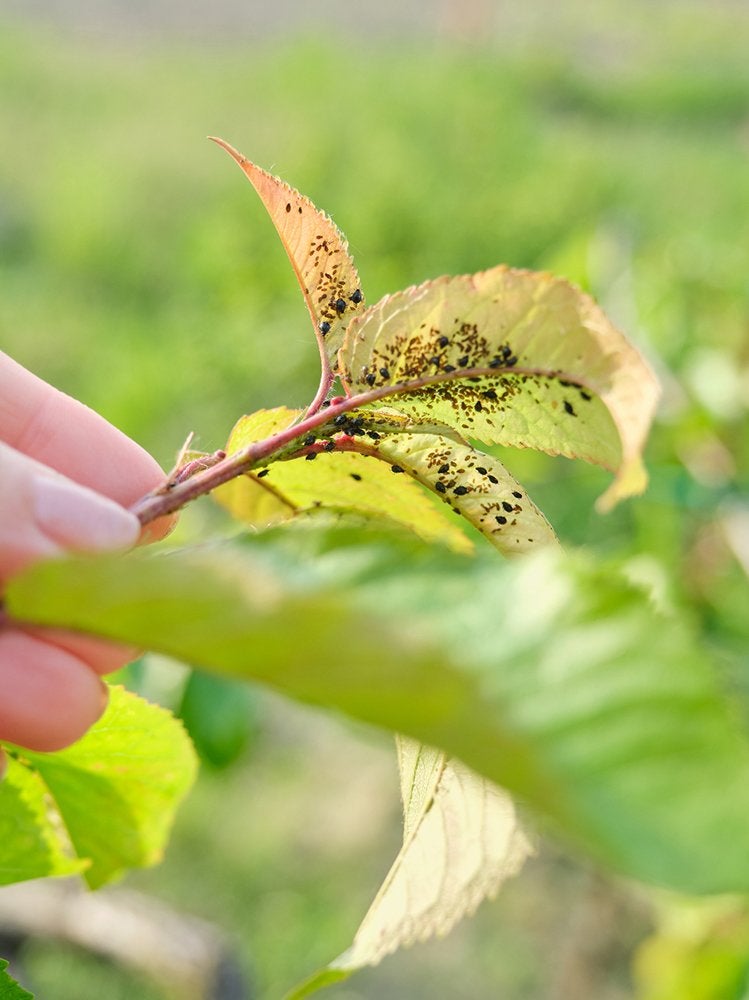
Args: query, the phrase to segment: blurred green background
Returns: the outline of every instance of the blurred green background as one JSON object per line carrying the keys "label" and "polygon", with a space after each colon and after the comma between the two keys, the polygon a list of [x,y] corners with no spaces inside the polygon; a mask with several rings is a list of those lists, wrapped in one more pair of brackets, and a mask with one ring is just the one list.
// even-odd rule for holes
{"label": "blurred green background", "polygon": [[[651,489],[604,519],[591,506],[608,479],[600,470],[523,452],[503,456],[567,541],[638,559],[647,573],[665,573],[673,596],[685,603],[730,684],[747,687],[749,512],[747,507],[749,360],[749,8],[740,2],[586,2],[385,4],[378,13],[353,3],[206,6],[43,3],[0,6],[0,347],[45,378],[87,402],[170,465],[189,430],[205,451],[222,446],[237,415],[266,405],[304,405],[318,386],[316,347],[289,264],[259,201],[234,165],[203,137],[219,135],[311,197],[348,235],[368,301],[426,278],[507,264],[554,270],[588,288],[648,356],[664,383],[664,399],[648,452]],[[162,867],[130,882],[226,929],[258,996],[268,999],[344,949],[398,847],[397,781],[388,740],[256,692],[230,699],[236,743],[213,750],[217,764],[250,743],[227,771],[205,769]],[[421,946],[331,992],[342,1000],[382,997],[620,998],[633,995],[626,964],[649,919],[627,890],[600,884],[586,866],[545,845],[541,858],[445,942]],[[45,1000],[134,995],[132,984],[64,949],[34,945],[27,966]],[[574,936],[587,921],[600,935],[605,967],[575,980]],[[175,665],[150,662],[136,679],[144,689],[177,703],[184,675]],[[180,542],[215,526],[221,517],[207,501],[182,517]]]}

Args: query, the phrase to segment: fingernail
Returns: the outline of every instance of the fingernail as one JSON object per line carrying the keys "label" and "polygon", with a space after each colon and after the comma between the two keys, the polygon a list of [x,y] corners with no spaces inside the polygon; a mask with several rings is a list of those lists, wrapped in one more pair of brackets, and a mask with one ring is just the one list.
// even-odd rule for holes
{"label": "fingernail", "polygon": [[108,498],[68,480],[40,474],[34,479],[33,492],[34,515],[37,525],[50,540],[63,547],[83,552],[99,552],[131,547],[136,543],[140,533],[140,524],[136,516]]}

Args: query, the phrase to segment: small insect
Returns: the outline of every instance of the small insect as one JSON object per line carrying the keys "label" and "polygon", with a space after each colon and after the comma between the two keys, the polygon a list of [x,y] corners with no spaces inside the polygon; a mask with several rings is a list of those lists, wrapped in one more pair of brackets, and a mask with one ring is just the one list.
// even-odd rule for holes
{"label": "small insect", "polygon": [[465,355],[458,360],[458,366],[463,367],[464,367],[468,366],[469,360],[469,356]]}
{"label": "small insect", "polygon": [[392,472],[395,473],[403,473],[404,469],[400,466],[396,464],[390,466]]}
{"label": "small insect", "polygon": [[335,426],[340,426],[349,421],[349,418],[347,414],[338,414],[333,418],[333,422]]}
{"label": "small insect", "polygon": [[344,299],[339,298],[334,301],[334,307],[339,315],[345,311],[346,307],[346,303]]}
{"label": "small insect", "polygon": [[484,467],[476,467],[476,471],[480,474],[482,475],[486,475],[488,470]]}
{"label": "small insect", "polygon": [[349,297],[351,301],[355,304],[360,304],[363,300],[363,294],[361,290],[357,288]]}
{"label": "small insect", "polygon": [[354,473],[350,473],[351,478],[356,481],[361,481],[362,477],[360,474]]}
{"label": "small insect", "polygon": [[311,452],[307,454],[306,454],[305,458],[307,461],[311,461],[317,458],[317,453],[315,452]]}
{"label": "small insect", "polygon": [[336,443],[332,440],[328,440],[324,446],[324,450],[328,453],[336,449]]}
{"label": "small insect", "polygon": [[512,356],[512,350],[508,345],[504,345],[501,350],[502,357],[506,359]]}
{"label": "small insect", "polygon": [[435,489],[440,493],[445,493],[446,491],[446,486],[441,481],[437,481],[435,485]]}
{"label": "small insect", "polygon": [[434,356],[429,359],[428,363],[433,365],[439,367],[440,361],[439,357],[435,356]]}
{"label": "small insect", "polygon": [[365,376],[365,382],[371,387],[373,386],[376,380],[376,376],[374,373],[370,373]]}
{"label": "small insect", "polygon": [[580,395],[585,401],[589,401],[592,399],[592,395],[587,392],[586,391],[581,389],[580,391]]}
{"label": "small insect", "polygon": [[438,339],[438,343],[440,347],[444,347],[448,346],[449,342],[449,338],[444,335]]}
{"label": "small insect", "polygon": [[482,401],[476,401],[475,405],[474,406],[475,411],[479,412],[483,410],[483,406],[481,402]]}
{"label": "small insect", "polygon": [[287,203],[285,209],[287,213],[290,213],[291,211],[291,207],[292,207],[290,203]]}
{"label": "small insect", "polygon": [[459,496],[465,495],[470,491],[465,486],[461,485],[454,488],[454,493]]}
{"label": "small insect", "polygon": [[445,463],[446,464],[441,465],[438,470],[438,473],[443,474],[445,474],[449,472],[449,464]]}
{"label": "small insect", "polygon": [[303,438],[303,444],[307,446],[311,445],[315,443],[316,439],[315,435],[310,434]]}
{"label": "small insect", "polygon": [[513,356],[505,358],[505,363],[507,367],[512,367],[516,365],[518,361],[517,357]]}
{"label": "small insect", "polygon": [[268,475],[269,471],[271,471],[267,468],[263,468],[265,469],[262,469],[256,473],[256,478],[262,478]]}
{"label": "small insect", "polygon": [[514,509],[513,505],[507,501],[502,501],[502,506],[505,511],[509,513],[513,511]]}
{"label": "small insect", "polygon": [[452,372],[456,370],[455,366],[454,366],[447,364],[448,365],[444,365],[443,370],[444,372],[448,373]]}
{"label": "small insect", "polygon": [[507,519],[505,516],[501,515],[497,515],[496,517],[495,515],[495,520],[501,525],[503,525],[507,523]]}
{"label": "small insect", "polygon": [[564,400],[564,409],[567,414],[574,416],[577,416],[572,405],[568,400]]}
{"label": "small insect", "polygon": [[381,435],[377,432],[372,430],[366,432],[368,437],[373,440],[379,440]]}
{"label": "small insect", "polygon": [[522,498],[522,493],[518,491],[513,491],[512,494],[515,498],[520,499]]}
{"label": "small insect", "polygon": [[493,484],[498,484],[498,478],[492,475],[488,475],[489,482]]}
{"label": "small insect", "polygon": [[379,369],[379,374],[385,379],[389,379],[390,375],[389,370],[385,367],[383,367]]}
{"label": "small insect", "polygon": [[319,323],[319,329],[322,335],[324,336],[329,332],[331,328],[331,324],[327,321],[324,320]]}

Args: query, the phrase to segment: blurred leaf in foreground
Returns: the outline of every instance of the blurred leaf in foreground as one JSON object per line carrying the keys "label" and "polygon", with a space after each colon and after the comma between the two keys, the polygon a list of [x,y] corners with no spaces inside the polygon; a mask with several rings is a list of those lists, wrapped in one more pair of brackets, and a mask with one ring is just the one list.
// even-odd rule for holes
{"label": "blurred leaf in foreground", "polygon": [[0,1000],[34,1000],[33,995],[19,986],[19,984],[7,973],[8,962],[0,957]]}

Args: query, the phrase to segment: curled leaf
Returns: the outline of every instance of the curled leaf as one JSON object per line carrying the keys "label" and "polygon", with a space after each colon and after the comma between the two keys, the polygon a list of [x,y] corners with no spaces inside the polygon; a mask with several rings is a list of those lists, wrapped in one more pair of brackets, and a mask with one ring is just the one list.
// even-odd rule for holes
{"label": "curled leaf", "polygon": [[348,250],[347,241],[329,217],[315,207],[311,201],[286,183],[257,166],[221,139],[211,137],[237,162],[256,190],[271,218],[291,262],[311,318],[322,356],[335,369],[337,353],[342,344],[345,330],[352,317],[364,311],[364,301],[358,274]]}
{"label": "curled leaf", "polygon": [[646,481],[641,455],[659,394],[656,379],[634,346],[615,328],[591,298],[564,281],[545,274],[500,267],[476,274],[441,278],[384,298],[350,324],[340,356],[341,377],[349,394],[388,385],[404,387],[396,400],[400,411],[451,425],[464,435],[489,443],[533,448],[597,463],[615,472],[617,478],[598,503],[603,509],[644,488]]}
{"label": "curled leaf", "polygon": [[[264,527],[290,519],[298,514],[327,510],[388,519],[413,531],[424,540],[446,544],[455,551],[470,552],[471,544],[455,522],[447,517],[409,477],[394,475],[388,464],[354,451],[320,451],[311,463],[302,458],[275,462],[268,468],[236,478],[215,491],[214,497],[237,518],[256,527]],[[288,426],[297,416],[296,411],[280,408],[253,414],[241,419],[232,432],[226,449],[232,452]]]}

